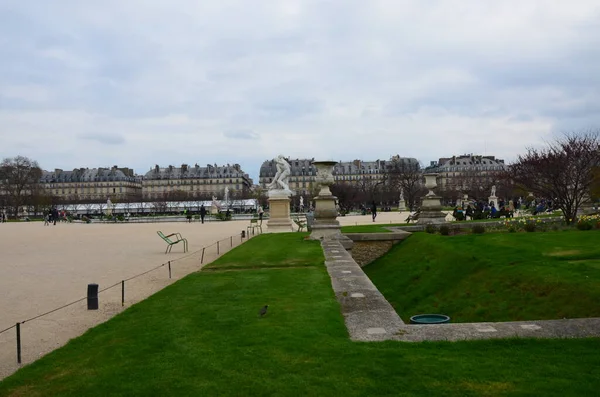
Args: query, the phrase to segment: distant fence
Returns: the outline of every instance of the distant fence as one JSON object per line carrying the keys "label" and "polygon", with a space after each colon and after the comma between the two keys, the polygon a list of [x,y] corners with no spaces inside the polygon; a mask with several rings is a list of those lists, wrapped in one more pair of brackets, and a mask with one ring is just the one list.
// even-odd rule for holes
{"label": "distant fence", "polygon": [[[198,257],[198,266],[194,266],[192,271],[197,270],[200,265],[211,262],[230,250],[240,245],[255,235],[254,228],[250,236],[245,229],[239,234],[233,235],[178,258],[167,261],[146,271],[119,281],[107,287],[98,290],[98,296],[104,292],[120,286],[121,290],[120,299],[121,307],[124,307],[126,302],[126,283],[130,281],[161,269],[165,269],[165,278],[172,279],[172,274],[175,269],[176,263],[194,256]],[[7,328],[0,330],[0,335],[16,329],[16,360],[18,364],[22,364],[21,325],[28,323],[76,304],[89,299],[89,295],[56,308],[35,316],[16,323]],[[150,294],[158,291],[153,291]]]}

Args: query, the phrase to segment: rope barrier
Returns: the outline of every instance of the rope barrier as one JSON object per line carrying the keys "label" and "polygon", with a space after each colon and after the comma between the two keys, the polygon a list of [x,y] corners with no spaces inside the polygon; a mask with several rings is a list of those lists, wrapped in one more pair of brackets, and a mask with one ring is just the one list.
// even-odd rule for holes
{"label": "rope barrier", "polygon": [[13,325],[9,327],[1,331],[0,330],[0,334],[1,334],[12,329],[13,328],[17,326],[15,325]]}
{"label": "rope barrier", "polygon": [[[64,305],[54,309],[30,318],[19,322],[19,324],[23,324],[34,320],[70,306],[83,301],[87,299],[87,296]],[[149,273],[158,269],[165,266],[168,263],[164,263],[160,265],[144,272],[125,279],[118,282],[108,287],[106,287],[98,291],[98,294],[122,284],[123,282],[132,280],[133,279]],[[233,235],[225,239],[220,240],[208,246],[202,248],[179,258],[170,261],[171,263],[187,258],[204,250],[218,244],[220,242],[228,239],[232,239]],[[1,334],[10,330],[16,327],[16,324],[5,329],[0,331],[0,335]]]}

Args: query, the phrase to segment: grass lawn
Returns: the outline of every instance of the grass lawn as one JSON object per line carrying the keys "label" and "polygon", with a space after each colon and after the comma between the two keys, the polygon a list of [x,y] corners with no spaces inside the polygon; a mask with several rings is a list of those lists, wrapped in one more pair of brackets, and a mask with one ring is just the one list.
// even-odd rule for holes
{"label": "grass lawn", "polygon": [[408,321],[410,316],[421,313],[442,313],[450,316],[454,322],[503,321],[596,317],[600,315],[600,231],[570,231],[535,233],[494,233],[479,235],[468,235],[446,236],[416,233],[393,248],[390,252],[363,269],[404,320]]}
{"label": "grass lawn", "polygon": [[340,229],[342,233],[388,233],[393,232],[387,228],[392,227],[396,227],[407,226],[410,224],[404,223],[400,223],[396,224],[378,224],[366,225],[344,226]]}
{"label": "grass lawn", "polygon": [[[313,240],[305,240],[309,233],[297,233],[262,234],[252,238],[250,242],[242,245],[204,267],[207,269],[247,268],[301,266],[316,266],[323,265],[324,261],[319,241]],[[284,249],[287,247],[291,249]]]}
{"label": "grass lawn", "polygon": [[[323,266],[299,268],[266,268],[230,272],[198,272],[179,281],[18,372],[0,383],[0,396],[204,396],[225,395],[248,396],[401,396],[491,396],[514,395],[572,396],[595,395],[600,385],[600,339],[542,340],[511,340],[421,343],[358,343],[350,341],[331,288],[331,282]],[[307,258],[320,253],[320,247],[309,242],[297,240],[286,245],[280,244],[280,254],[306,246]],[[263,250],[264,241],[257,238],[225,255],[231,257],[243,248],[252,254]],[[256,312],[265,304],[269,304],[268,315],[260,319]]]}

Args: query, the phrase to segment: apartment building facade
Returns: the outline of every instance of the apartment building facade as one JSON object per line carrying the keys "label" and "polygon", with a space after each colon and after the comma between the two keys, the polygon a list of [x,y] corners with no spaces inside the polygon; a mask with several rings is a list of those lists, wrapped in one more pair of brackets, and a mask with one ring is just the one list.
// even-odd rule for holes
{"label": "apartment building facade", "polygon": [[146,173],[142,179],[142,192],[144,200],[150,200],[176,198],[200,198],[214,196],[222,198],[227,187],[230,197],[241,194],[245,197],[252,186],[252,179],[244,172],[239,164],[218,166],[217,164],[202,167],[197,164],[190,166],[183,164],[179,167],[170,166],[164,168],[157,165]]}

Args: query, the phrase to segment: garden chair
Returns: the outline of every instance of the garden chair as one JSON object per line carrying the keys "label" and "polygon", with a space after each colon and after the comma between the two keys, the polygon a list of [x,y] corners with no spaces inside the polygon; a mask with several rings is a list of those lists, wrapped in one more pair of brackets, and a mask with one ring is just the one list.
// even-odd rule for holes
{"label": "garden chair", "polygon": [[256,230],[259,230],[261,234],[262,232],[262,220],[258,221],[260,220],[257,218],[254,218],[250,219],[250,225],[247,226],[247,235],[250,236],[250,231],[252,231],[252,235],[254,235]]}
{"label": "garden chair", "polygon": [[302,220],[299,217],[295,217],[293,220],[296,225],[298,226],[298,230],[296,231],[301,232],[306,226],[306,221]]}
{"label": "garden chair", "polygon": [[[157,231],[157,233],[168,245],[166,250],[165,253],[166,254],[171,251],[173,245],[183,241],[184,253],[188,251],[188,243],[187,239],[183,238],[181,234],[179,233],[173,233],[168,235],[164,235],[161,231]],[[172,240],[171,237],[175,237]]]}

